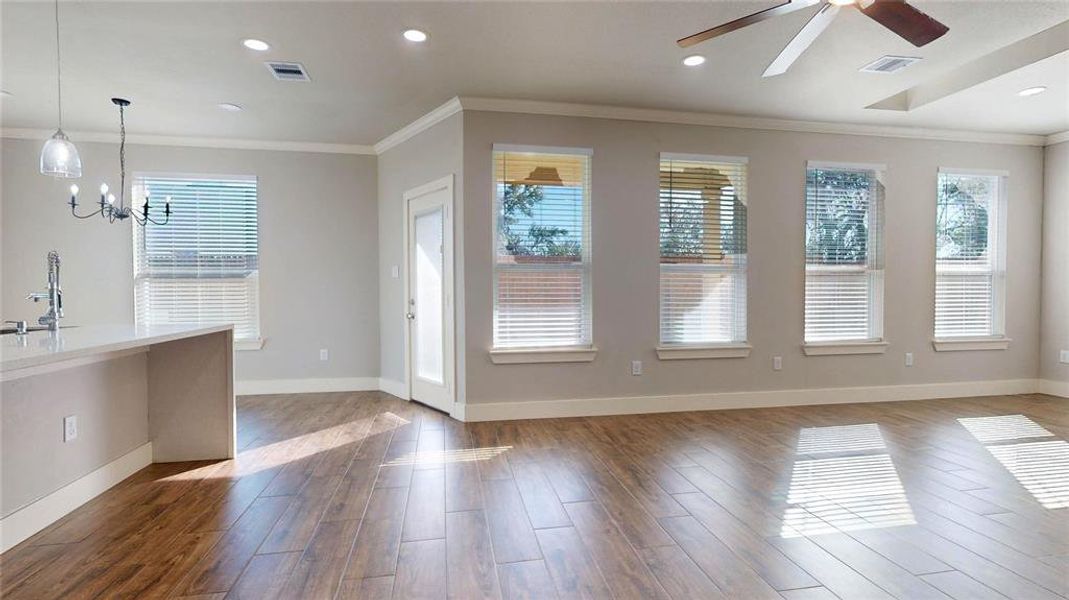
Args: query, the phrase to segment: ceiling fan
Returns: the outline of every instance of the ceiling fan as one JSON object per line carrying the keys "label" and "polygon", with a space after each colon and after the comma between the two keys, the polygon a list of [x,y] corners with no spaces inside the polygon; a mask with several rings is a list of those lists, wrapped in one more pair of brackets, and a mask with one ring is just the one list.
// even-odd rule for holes
{"label": "ceiling fan", "polygon": [[774,17],[804,9],[820,3],[822,7],[793,38],[764,72],[763,78],[785,73],[789,68],[828,26],[841,8],[853,5],[866,15],[919,48],[948,33],[949,28],[902,0],[788,0],[778,5],[678,40],[678,45],[685,48],[713,38]]}

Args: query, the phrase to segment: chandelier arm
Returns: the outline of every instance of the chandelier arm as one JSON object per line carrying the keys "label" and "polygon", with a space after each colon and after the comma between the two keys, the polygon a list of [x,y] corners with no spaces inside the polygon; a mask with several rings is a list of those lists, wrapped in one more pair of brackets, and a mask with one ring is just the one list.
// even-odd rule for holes
{"label": "chandelier arm", "polygon": [[76,213],[75,206],[71,206],[71,212],[73,216],[79,219],[88,219],[103,213],[103,209],[99,209],[93,212],[86,215],[79,215]]}

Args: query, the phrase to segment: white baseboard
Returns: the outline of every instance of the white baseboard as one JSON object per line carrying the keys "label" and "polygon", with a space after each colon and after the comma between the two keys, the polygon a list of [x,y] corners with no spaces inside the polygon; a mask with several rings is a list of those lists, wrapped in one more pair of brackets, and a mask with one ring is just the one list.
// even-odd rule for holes
{"label": "white baseboard", "polygon": [[1057,396],[1065,398],[1069,398],[1069,381],[1062,381],[1046,380],[1040,379],[1038,382],[1039,393]]}
{"label": "white baseboard", "polygon": [[351,377],[343,378],[276,379],[248,380],[235,381],[235,394],[240,396],[249,395],[282,394],[314,393],[360,391],[374,391],[379,389],[379,379],[375,377]]}
{"label": "white baseboard", "polygon": [[4,552],[33,535],[98,495],[104,492],[136,472],[152,463],[152,443],[148,442],[92,472],[22,508],[0,520],[0,552]]}
{"label": "white baseboard", "polygon": [[379,378],[379,387],[378,389],[384,392],[403,399],[407,399],[407,388],[405,382],[384,378]]}
{"label": "white baseboard", "polygon": [[488,403],[469,403],[463,406],[463,421],[486,421],[654,413],[727,409],[895,401],[1033,393],[1038,389],[1037,380],[1031,379],[1003,380],[840,388],[711,393],[687,395],[653,396]]}

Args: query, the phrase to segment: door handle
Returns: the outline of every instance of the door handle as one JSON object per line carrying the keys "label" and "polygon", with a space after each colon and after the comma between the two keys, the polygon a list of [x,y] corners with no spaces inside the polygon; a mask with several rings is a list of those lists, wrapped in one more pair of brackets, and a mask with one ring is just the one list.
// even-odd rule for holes
{"label": "door handle", "polygon": [[415,314],[410,312],[409,312],[404,316],[409,320],[414,320],[415,318]]}

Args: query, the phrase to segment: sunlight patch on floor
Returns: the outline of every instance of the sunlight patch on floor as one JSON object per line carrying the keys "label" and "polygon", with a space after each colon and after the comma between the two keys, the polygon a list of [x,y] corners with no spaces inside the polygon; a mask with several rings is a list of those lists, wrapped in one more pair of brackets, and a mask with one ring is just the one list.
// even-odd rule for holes
{"label": "sunlight patch on floor", "polygon": [[1069,508],[1069,442],[1058,440],[1054,441],[1033,442],[987,446],[990,452],[1046,509]]}
{"label": "sunlight patch on floor", "polygon": [[[1069,443],[1063,440],[1023,441],[1028,439],[1054,437],[1052,433],[1023,414],[959,419],[958,420],[1017,480],[1044,508],[1053,509],[1069,507]],[[1013,440],[1019,443],[1005,443]]]}
{"label": "sunlight patch on floor", "polygon": [[1054,435],[1024,415],[1013,415],[967,418],[959,418],[958,420],[980,443],[986,443],[1021,439],[1026,438],[1050,437]]}
{"label": "sunlight patch on floor", "polygon": [[842,456],[799,460],[794,463],[780,535],[786,538],[915,524],[915,519],[903,486],[889,454],[877,423],[801,428],[797,448],[798,455],[837,454]]}
{"label": "sunlight patch on floor", "polygon": [[794,466],[787,501],[790,506],[785,512],[781,536],[792,537],[916,524],[903,485],[888,454],[797,461]]}
{"label": "sunlight patch on floor", "polygon": [[885,448],[885,444],[877,424],[873,423],[854,425],[804,428],[800,431],[797,454],[812,454],[845,452],[880,449]]}
{"label": "sunlight patch on floor", "polygon": [[441,451],[420,451],[409,453],[387,461],[381,466],[422,465],[440,465],[450,463],[461,463],[483,461],[491,459],[510,450],[513,446],[501,446],[499,447],[486,447],[470,449],[460,449]]}

